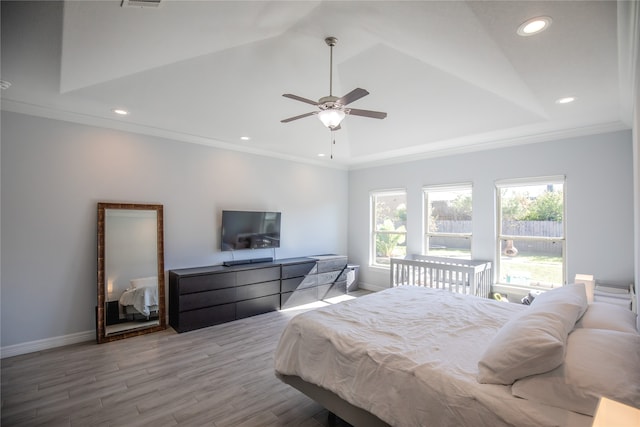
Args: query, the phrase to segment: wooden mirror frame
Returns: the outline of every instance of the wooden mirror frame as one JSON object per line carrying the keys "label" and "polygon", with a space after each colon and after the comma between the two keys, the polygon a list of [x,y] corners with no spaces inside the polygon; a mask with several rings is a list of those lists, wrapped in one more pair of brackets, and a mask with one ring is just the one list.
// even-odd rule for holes
{"label": "wooden mirror frame", "polygon": [[[97,236],[98,240],[97,279],[97,308],[96,312],[97,340],[98,344],[155,332],[166,329],[165,288],[164,255],[163,220],[163,205],[156,204],[105,203],[100,201],[97,208],[98,228]],[[157,266],[158,288],[158,318],[159,324],[110,335],[106,335],[106,314],[105,253],[105,212],[108,209],[137,210],[154,210],[157,214]]]}

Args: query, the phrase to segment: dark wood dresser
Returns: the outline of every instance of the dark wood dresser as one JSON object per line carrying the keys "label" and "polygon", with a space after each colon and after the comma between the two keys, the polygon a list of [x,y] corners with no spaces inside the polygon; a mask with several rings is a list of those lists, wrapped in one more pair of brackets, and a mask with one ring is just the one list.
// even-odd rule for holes
{"label": "dark wood dresser", "polygon": [[285,259],[269,262],[250,263],[228,266],[212,266],[169,270],[169,324],[178,332],[184,332],[284,308],[321,300],[346,293],[346,276],[347,256],[321,255],[317,256]]}

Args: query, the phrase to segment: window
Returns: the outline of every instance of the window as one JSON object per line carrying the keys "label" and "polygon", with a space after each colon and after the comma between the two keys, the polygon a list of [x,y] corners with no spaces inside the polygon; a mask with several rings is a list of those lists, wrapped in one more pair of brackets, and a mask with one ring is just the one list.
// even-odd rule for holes
{"label": "window", "polygon": [[566,282],[565,277],[565,204],[564,177],[548,177],[535,179],[500,181],[496,183],[498,220],[497,231],[498,264],[497,273],[498,283],[520,285],[530,288],[549,288],[561,286]]}
{"label": "window", "polygon": [[447,186],[432,186],[423,188],[424,200],[424,235],[423,252],[427,255],[471,259],[472,219],[472,188],[471,183]]}
{"label": "window", "polygon": [[391,190],[371,193],[371,211],[372,215],[371,236],[371,265],[385,267],[389,266],[391,257],[404,257],[406,254],[406,217],[407,213],[406,206],[406,192],[403,190]]}

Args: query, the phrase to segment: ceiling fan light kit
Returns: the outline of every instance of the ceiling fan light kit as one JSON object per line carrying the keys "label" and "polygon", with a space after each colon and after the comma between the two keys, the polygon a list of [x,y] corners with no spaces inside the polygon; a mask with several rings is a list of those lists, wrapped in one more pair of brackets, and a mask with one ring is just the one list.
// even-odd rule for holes
{"label": "ceiling fan light kit", "polygon": [[337,38],[333,37],[328,37],[324,40],[330,48],[330,61],[329,96],[322,97],[317,102],[292,94],[283,94],[283,96],[295,100],[313,105],[319,108],[319,111],[311,112],[281,120],[282,124],[295,120],[313,115],[317,115],[323,125],[332,131],[340,129],[340,125],[343,119],[348,115],[354,115],[371,118],[384,119],[388,113],[368,110],[344,108],[349,104],[369,94],[369,92],[361,88],[357,88],[340,98],[333,96],[332,91],[333,48],[337,42]]}
{"label": "ceiling fan light kit", "polygon": [[325,127],[333,130],[338,127],[346,115],[344,111],[337,109],[327,109],[319,112],[318,117]]}

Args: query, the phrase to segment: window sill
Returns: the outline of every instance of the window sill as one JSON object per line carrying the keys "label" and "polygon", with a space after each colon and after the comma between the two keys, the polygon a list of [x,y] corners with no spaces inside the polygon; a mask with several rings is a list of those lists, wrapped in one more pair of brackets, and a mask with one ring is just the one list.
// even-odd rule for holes
{"label": "window sill", "polygon": [[499,287],[503,289],[509,289],[518,290],[523,292],[536,291],[547,291],[555,288],[550,287],[546,287],[540,286],[540,287],[528,285],[521,285],[509,283],[495,283],[492,287]]}

